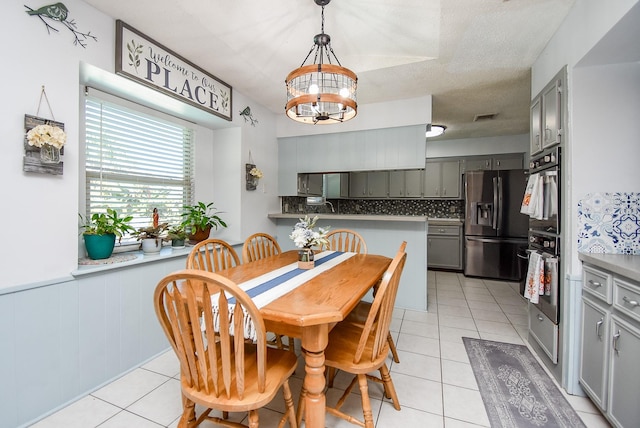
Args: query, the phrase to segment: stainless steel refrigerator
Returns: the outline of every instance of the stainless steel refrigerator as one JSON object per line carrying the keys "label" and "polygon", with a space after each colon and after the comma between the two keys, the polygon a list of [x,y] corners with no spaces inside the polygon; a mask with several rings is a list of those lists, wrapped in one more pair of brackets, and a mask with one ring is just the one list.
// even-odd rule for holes
{"label": "stainless steel refrigerator", "polygon": [[527,268],[519,260],[517,253],[525,251],[528,245],[527,235],[528,231],[529,217],[519,213],[527,181],[524,168],[517,170],[487,171],[472,171],[465,173],[464,179],[465,185],[465,275],[496,279],[519,281]]}

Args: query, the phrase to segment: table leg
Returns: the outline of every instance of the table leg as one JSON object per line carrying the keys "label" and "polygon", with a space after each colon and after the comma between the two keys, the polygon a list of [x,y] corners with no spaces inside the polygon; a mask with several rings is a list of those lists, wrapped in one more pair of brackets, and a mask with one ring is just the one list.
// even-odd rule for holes
{"label": "table leg", "polygon": [[324,393],[325,385],[325,379],[324,375],[325,367],[325,360],[324,351],[328,342],[328,325],[318,325],[304,328],[302,335],[302,346],[305,358],[305,372],[304,385],[307,392],[305,399],[305,422],[307,428],[325,428],[325,406],[326,402]]}

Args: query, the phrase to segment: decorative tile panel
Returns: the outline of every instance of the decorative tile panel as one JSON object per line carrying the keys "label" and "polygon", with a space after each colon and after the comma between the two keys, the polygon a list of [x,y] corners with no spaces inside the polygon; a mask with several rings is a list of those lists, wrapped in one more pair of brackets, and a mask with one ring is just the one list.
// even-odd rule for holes
{"label": "decorative tile panel", "polygon": [[593,193],[587,195],[578,202],[578,251],[590,253],[603,253],[640,255],[640,193]]}

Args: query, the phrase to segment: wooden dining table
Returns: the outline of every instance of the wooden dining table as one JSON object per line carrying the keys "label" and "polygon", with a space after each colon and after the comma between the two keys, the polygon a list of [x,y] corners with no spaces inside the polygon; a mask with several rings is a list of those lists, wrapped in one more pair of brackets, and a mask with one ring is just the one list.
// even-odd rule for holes
{"label": "wooden dining table", "polygon": [[[325,422],[325,362],[324,351],[328,343],[329,332],[334,325],[343,320],[372,287],[378,283],[392,259],[381,255],[357,254],[303,283],[293,290],[277,298],[260,309],[268,331],[301,339],[305,363],[305,371],[304,384],[307,391],[305,406],[305,423],[308,428],[325,428]],[[297,261],[298,252],[294,250],[217,272],[237,283],[242,283]]]}

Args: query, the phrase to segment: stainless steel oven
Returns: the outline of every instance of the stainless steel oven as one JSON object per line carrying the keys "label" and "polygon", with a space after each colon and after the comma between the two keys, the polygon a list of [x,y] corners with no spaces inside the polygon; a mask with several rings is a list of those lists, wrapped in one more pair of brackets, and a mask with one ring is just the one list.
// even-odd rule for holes
{"label": "stainless steel oven", "polygon": [[545,293],[540,295],[538,303],[531,303],[536,307],[556,325],[559,323],[560,311],[559,312],[560,289],[560,241],[559,236],[547,232],[530,230],[529,235],[529,252],[537,252],[542,255],[544,263],[544,277],[545,289]]}
{"label": "stainless steel oven", "polygon": [[560,164],[560,158],[561,152],[559,147],[539,155],[531,159],[529,173],[531,175],[536,174],[540,176],[541,184],[542,212],[540,216],[530,218],[529,229],[556,234],[560,234],[560,187],[561,183]]}

